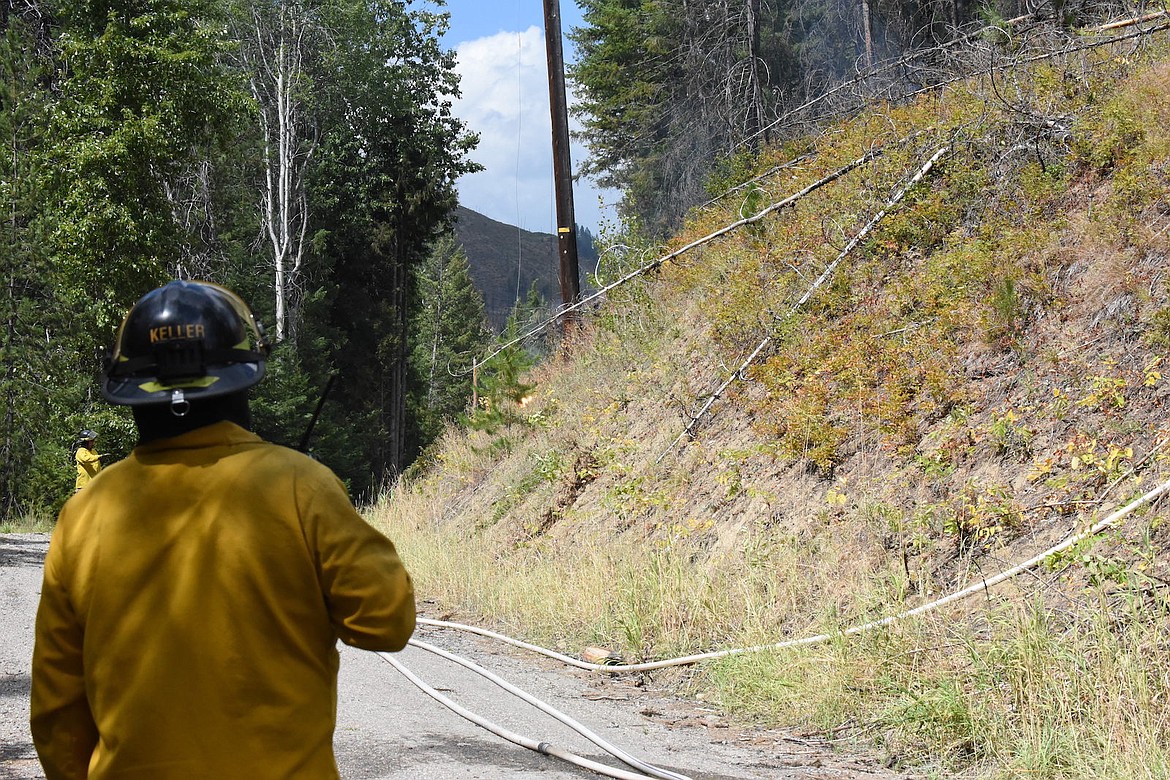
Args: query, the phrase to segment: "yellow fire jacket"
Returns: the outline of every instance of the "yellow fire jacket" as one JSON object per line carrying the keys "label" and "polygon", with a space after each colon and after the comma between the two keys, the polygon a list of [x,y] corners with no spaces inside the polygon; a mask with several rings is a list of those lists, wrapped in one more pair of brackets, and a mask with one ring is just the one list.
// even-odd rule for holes
{"label": "yellow fire jacket", "polygon": [[392,543],[358,516],[339,480],[326,467],[299,453],[266,442],[232,423],[222,422],[173,438],[142,445],[65,503],[46,558],[33,661],[31,715],[33,739],[48,780],[83,778],[191,779],[338,778],[332,743],[336,715],[338,639],[362,649],[400,651],[415,629],[413,586]]}
{"label": "yellow fire jacket", "polygon": [[82,446],[77,449],[75,456],[77,471],[75,482],[75,491],[80,490],[102,469],[101,456],[93,450]]}

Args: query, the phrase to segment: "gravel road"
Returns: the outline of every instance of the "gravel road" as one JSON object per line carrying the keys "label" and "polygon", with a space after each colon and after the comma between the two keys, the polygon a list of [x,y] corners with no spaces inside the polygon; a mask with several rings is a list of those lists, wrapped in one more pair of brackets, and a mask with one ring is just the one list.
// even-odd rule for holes
{"label": "gravel road", "polygon": [[[732,729],[716,712],[653,692],[633,677],[609,678],[577,670],[466,634],[429,630],[418,636],[450,652],[467,657],[591,729],[603,739],[645,762],[700,780],[904,780],[909,776],[892,773],[864,760],[834,754],[825,747],[781,732]],[[581,780],[602,776],[517,746],[469,722],[428,697],[378,655],[343,647],[335,746],[342,777],[348,780],[499,780],[540,776],[544,780]],[[43,779],[28,731],[29,672],[35,611],[48,536],[41,534],[0,534],[0,780]],[[592,761],[631,770],[576,733],[479,676],[433,654],[411,647],[396,656],[408,669],[468,709],[522,736],[550,743]]]}

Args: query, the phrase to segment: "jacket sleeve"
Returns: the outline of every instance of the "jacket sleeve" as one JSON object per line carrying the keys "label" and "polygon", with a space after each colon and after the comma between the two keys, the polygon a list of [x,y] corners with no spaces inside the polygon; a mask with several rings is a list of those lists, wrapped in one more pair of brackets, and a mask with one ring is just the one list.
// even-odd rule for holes
{"label": "jacket sleeve", "polygon": [[60,577],[59,542],[55,539],[51,544],[46,560],[40,601],[36,620],[35,641],[32,665],[30,725],[34,744],[48,780],[86,779],[91,756],[98,742],[98,733],[87,700],[83,675],[82,647],[83,633]]}
{"label": "jacket sleeve", "polygon": [[334,628],[344,643],[363,649],[377,651],[399,651],[406,645],[415,627],[416,609],[412,582],[391,540],[369,525],[354,508],[341,482],[331,474],[314,494],[309,521],[313,528],[320,579]]}

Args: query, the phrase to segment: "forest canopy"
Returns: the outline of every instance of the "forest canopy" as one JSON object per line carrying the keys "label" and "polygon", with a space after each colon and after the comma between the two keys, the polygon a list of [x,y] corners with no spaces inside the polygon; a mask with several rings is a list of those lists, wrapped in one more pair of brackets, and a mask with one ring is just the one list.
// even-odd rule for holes
{"label": "forest canopy", "polygon": [[735,0],[580,0],[585,24],[571,32],[579,54],[570,69],[580,100],[576,108],[591,155],[583,171],[603,185],[623,192],[620,214],[625,223],[642,226],[653,238],[662,238],[679,228],[688,209],[706,201],[715,183],[745,168],[761,149],[798,136],[813,121],[845,116],[872,101],[903,99],[916,91],[969,71],[974,66],[964,44],[976,36],[999,36],[1008,50],[1014,37],[1038,30],[1064,30],[1116,12],[1119,5],[1090,0],[1027,3],[1020,0]]}
{"label": "forest canopy", "polygon": [[[411,362],[411,330],[424,320],[411,312],[442,304],[443,313],[471,319],[426,326],[485,337],[483,313],[450,246],[438,267],[430,257],[435,240],[449,231],[457,177],[476,168],[467,156],[477,140],[450,111],[458,90],[454,55],[439,44],[448,16],[391,0],[330,0],[288,3],[261,0],[5,0],[0,8],[0,66],[3,70],[0,194],[5,217],[0,246],[4,285],[0,347],[0,516],[54,508],[67,494],[72,472],[72,440],[81,428],[97,429],[107,462],[125,455],[135,442],[130,417],[95,397],[100,358],[123,315],[142,294],[173,277],[205,279],[232,287],[253,306],[277,347],[253,403],[254,426],[266,438],[296,446],[331,376],[338,378],[314,428],[313,451],[342,475],[356,494],[376,489],[401,470],[454,411],[435,404],[458,393],[432,386],[449,371]],[[424,301],[452,288],[468,300]]]}

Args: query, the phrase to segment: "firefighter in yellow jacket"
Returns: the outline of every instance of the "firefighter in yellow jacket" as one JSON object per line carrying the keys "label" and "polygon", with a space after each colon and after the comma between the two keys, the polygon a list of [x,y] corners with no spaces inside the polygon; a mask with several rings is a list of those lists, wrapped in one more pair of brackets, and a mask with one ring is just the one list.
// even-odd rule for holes
{"label": "firefighter in yellow jacket", "polygon": [[333,749],[339,659],[336,640],[372,651],[402,650],[415,628],[413,587],[393,544],[359,517],[336,475],[307,456],[264,441],[250,432],[247,389],[263,377],[268,344],[247,306],[231,292],[207,283],[174,281],[145,295],[122,323],[102,378],[102,393],[111,403],[131,405],[140,435],[137,447],[64,505],[50,544],[37,620],[32,675],[31,728],[46,779],[103,778],[195,779],[338,778]]}
{"label": "firefighter in yellow jacket", "polygon": [[87,485],[92,478],[102,469],[101,455],[96,452],[96,442],[97,434],[92,430],[87,429],[80,432],[74,458],[77,471],[75,482],[75,492],[80,490]]}

